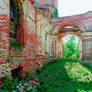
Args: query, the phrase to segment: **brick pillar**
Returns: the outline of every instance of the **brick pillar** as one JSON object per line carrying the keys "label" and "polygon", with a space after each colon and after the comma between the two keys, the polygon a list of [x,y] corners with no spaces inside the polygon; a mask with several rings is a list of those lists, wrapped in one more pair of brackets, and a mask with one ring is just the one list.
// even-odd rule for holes
{"label": "brick pillar", "polygon": [[58,57],[61,58],[63,57],[63,42],[62,37],[63,39],[62,34],[58,33],[58,44],[57,42],[58,46]]}
{"label": "brick pillar", "polygon": [[79,58],[81,61],[82,57],[82,40],[80,36],[79,38]]}
{"label": "brick pillar", "polygon": [[62,58],[63,56],[63,42],[62,38],[58,40],[58,48],[59,58]]}
{"label": "brick pillar", "polygon": [[92,63],[92,32],[83,32],[85,33],[81,33],[82,39],[82,59],[84,62],[87,61]]}
{"label": "brick pillar", "polygon": [[5,62],[7,59],[8,54],[9,50],[9,0],[0,0],[0,62]]}
{"label": "brick pillar", "polygon": [[23,22],[23,18],[24,14],[23,16],[23,11],[22,2],[21,4],[20,15],[19,14],[20,21],[19,25],[20,23],[19,28],[20,26],[19,36],[19,42],[23,47],[24,45],[24,33]]}

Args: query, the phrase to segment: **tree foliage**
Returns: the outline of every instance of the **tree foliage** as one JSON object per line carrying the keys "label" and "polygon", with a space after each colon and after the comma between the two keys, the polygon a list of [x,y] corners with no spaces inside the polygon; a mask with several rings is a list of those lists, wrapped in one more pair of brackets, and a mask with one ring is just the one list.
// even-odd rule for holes
{"label": "tree foliage", "polygon": [[63,57],[66,58],[79,58],[79,40],[76,45],[76,37],[75,36],[71,36],[70,38],[71,39],[67,41],[63,46]]}

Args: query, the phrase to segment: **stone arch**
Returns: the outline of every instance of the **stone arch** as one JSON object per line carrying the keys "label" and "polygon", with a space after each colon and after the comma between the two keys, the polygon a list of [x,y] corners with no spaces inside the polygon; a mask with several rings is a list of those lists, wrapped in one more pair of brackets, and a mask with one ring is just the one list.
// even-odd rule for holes
{"label": "stone arch", "polygon": [[86,26],[80,21],[74,20],[75,19],[72,19],[68,20],[64,20],[62,23],[62,20],[60,24],[60,21],[59,21],[53,25],[51,31],[50,29],[50,34],[55,34],[59,31],[64,27],[69,26],[73,26],[77,28],[82,32],[86,32],[87,30]]}
{"label": "stone arch", "polygon": [[[80,21],[76,20],[77,19],[73,19],[69,18],[71,19],[66,19],[66,20],[59,22],[61,21],[55,21],[57,22],[53,24],[52,22],[53,26],[49,34],[51,35],[56,34],[57,36],[56,41],[57,39],[57,51],[53,51],[56,52],[57,56],[58,57],[62,58],[63,54],[63,51],[61,47],[63,46],[63,43],[62,38],[67,34],[68,35],[72,34],[78,37],[79,38],[80,50],[79,55],[80,53],[79,58],[80,60],[82,57],[82,41],[81,32],[86,32],[87,30],[86,26]],[[76,31],[66,32],[64,36],[64,33],[60,30],[63,28],[68,26],[72,26],[78,29],[77,33]],[[62,32],[62,34],[59,33]],[[51,49],[52,49],[52,48],[51,47]]]}
{"label": "stone arch", "polygon": [[[81,32],[86,32],[87,30],[86,26],[82,23],[84,22],[78,21],[77,19],[73,19],[71,16],[71,18],[67,18],[63,20],[56,21],[56,23],[54,22],[51,24],[53,25],[52,28],[49,33],[51,35],[56,34],[57,36],[56,41],[57,39],[57,51],[56,52],[58,57],[62,58],[62,48],[61,47],[63,46],[62,37],[64,36],[61,36],[65,34],[60,30],[63,28],[68,26],[72,26],[78,29],[77,33],[76,31],[67,32],[65,33],[69,35],[70,34],[76,35],[79,39],[80,47],[80,55],[79,59],[83,58],[82,57],[82,41]],[[62,32],[62,35],[59,33]],[[52,48],[51,47],[51,49],[52,49]],[[55,52],[55,51],[54,50],[54,52]]]}

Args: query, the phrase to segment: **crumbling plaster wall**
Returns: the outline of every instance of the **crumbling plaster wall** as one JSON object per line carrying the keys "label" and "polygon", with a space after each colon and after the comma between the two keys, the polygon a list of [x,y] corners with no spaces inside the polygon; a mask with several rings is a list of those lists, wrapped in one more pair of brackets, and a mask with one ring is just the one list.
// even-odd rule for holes
{"label": "crumbling plaster wall", "polygon": [[36,38],[36,48],[37,56],[44,56],[46,51],[45,47],[46,45],[45,46],[46,42],[45,44],[46,40],[45,42],[46,38],[46,34],[50,29],[50,15],[48,11],[46,11],[38,10],[37,13],[37,26],[36,35],[37,33]]}

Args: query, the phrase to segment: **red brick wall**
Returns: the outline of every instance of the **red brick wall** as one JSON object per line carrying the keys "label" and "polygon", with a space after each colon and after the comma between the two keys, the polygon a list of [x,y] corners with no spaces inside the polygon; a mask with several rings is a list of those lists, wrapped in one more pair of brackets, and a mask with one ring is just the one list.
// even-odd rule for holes
{"label": "red brick wall", "polygon": [[[21,38],[22,41],[20,41],[23,45],[24,43],[25,56],[24,60],[20,61],[22,62],[21,65],[23,68],[21,72],[23,76],[28,72],[33,72],[35,70],[36,60],[36,52],[35,37],[35,11],[33,5],[30,4],[32,3],[28,0],[27,0],[23,3],[22,3],[24,7],[23,8],[23,13],[22,17],[23,15],[22,19],[20,15],[20,24],[21,22],[20,27],[21,32],[20,31]],[[27,11],[26,9],[27,6]],[[21,12],[22,14],[22,9]],[[22,35],[21,33],[22,32]]]}
{"label": "red brick wall", "polygon": [[7,62],[7,58],[9,53],[9,0],[0,0],[0,77],[4,77],[4,75],[9,74],[10,74],[10,72],[9,63],[4,63]]}
{"label": "red brick wall", "polygon": [[24,50],[20,50],[10,49],[9,52],[9,56],[12,57],[17,56],[15,57],[20,56],[25,57],[25,50],[23,49]]}
{"label": "red brick wall", "polygon": [[2,62],[6,61],[8,55],[9,49],[9,0],[1,0],[0,3],[0,62]]}
{"label": "red brick wall", "polygon": [[[23,66],[22,74],[24,75],[27,71],[32,72],[36,69],[37,65],[37,57],[40,56],[45,55],[45,31],[49,30],[48,29],[47,27],[49,23],[50,17],[49,13],[47,12],[42,11],[40,10],[36,10],[33,5],[32,6],[29,0],[28,0],[25,2],[25,6],[27,6],[27,9],[26,13],[24,13],[23,22],[23,28],[22,26],[23,30],[21,31],[24,31],[24,42],[25,54],[25,58],[22,62],[22,68]],[[23,10],[25,10],[26,8],[23,7]]]}
{"label": "red brick wall", "polygon": [[24,33],[23,22],[23,18],[24,14],[23,11],[22,2],[20,2],[21,8],[20,7],[20,12],[19,19],[20,17],[19,28],[19,42],[23,47],[24,45]]}
{"label": "red brick wall", "polygon": [[35,59],[35,31],[34,22],[33,25],[30,21],[29,23],[28,20],[24,20],[24,24],[22,25],[26,28],[24,28],[25,36],[24,34],[25,44],[25,50],[26,52],[25,51],[26,55],[26,59]]}

